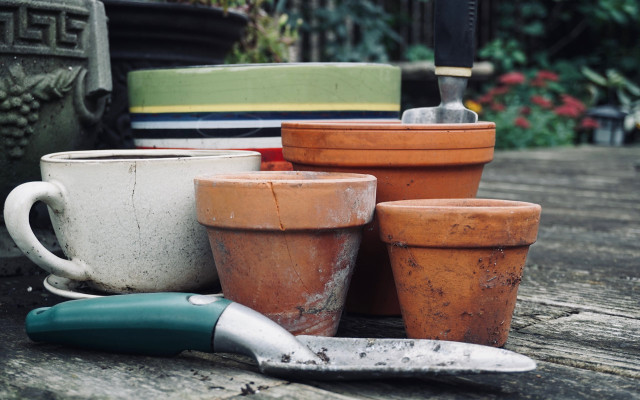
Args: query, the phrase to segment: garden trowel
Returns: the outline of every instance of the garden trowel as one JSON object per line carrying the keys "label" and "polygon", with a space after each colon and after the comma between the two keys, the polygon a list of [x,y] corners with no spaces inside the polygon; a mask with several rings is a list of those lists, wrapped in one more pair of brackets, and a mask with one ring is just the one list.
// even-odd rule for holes
{"label": "garden trowel", "polygon": [[262,373],[285,378],[312,379],[368,379],[376,377],[419,377],[431,374],[493,373],[530,371],[536,367],[535,362],[526,356],[498,348],[464,343],[432,340],[339,338],[308,336],[294,336],[267,317],[249,308],[220,297],[180,293],[149,293],[145,294],[118,295],[64,302],[54,306],[31,311],[26,320],[26,332],[32,340],[106,351],[152,355],[175,355],[185,350],[244,354],[253,358]]}
{"label": "garden trowel", "polygon": [[435,0],[434,25],[435,72],[437,76],[441,100],[440,106],[434,107],[416,108],[407,110],[402,114],[402,123],[419,124],[446,123],[477,123],[478,117],[476,113],[464,107],[462,98],[467,85],[467,80],[471,75],[471,69],[473,64],[477,13],[477,0]]}

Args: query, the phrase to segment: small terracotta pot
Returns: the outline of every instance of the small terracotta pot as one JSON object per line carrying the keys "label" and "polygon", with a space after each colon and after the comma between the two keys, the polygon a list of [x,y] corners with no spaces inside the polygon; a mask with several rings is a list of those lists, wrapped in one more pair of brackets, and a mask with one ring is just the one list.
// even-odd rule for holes
{"label": "small terracotta pot", "polygon": [[335,335],[343,309],[361,238],[363,226],[371,221],[374,213],[376,180],[374,176],[343,173],[262,171],[254,173],[217,175],[195,178],[198,222],[206,226],[224,296],[261,312],[294,334],[305,334],[329,336]]}
{"label": "small terracotta pot", "polygon": [[376,208],[380,224],[380,238],[387,244],[406,331],[408,337],[460,341],[501,347],[506,341],[529,246],[536,241],[541,209],[537,204],[512,201],[477,199],[434,199],[428,200],[413,200],[379,203]]}
{"label": "small terracotta pot", "polygon": [[[495,123],[481,122],[473,124],[432,124],[428,125],[392,123],[316,122],[282,124],[283,151],[284,158],[292,163],[295,170],[362,173],[374,175],[378,178],[377,193],[377,202],[412,199],[475,197],[484,165],[492,160],[495,141]],[[400,315],[400,309],[385,244],[379,240],[376,220],[366,227],[347,301],[347,310],[360,313],[384,315]]]}

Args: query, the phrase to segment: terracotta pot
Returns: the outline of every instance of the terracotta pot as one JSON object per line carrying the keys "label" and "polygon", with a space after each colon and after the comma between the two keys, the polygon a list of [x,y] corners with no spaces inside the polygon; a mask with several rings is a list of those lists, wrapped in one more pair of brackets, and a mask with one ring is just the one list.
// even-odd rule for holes
{"label": "terracotta pot", "polygon": [[387,244],[406,331],[408,337],[460,341],[501,347],[506,341],[529,246],[536,241],[541,209],[537,204],[512,201],[477,199],[433,199],[379,203],[376,208],[380,224],[380,238]]}
{"label": "terracotta pot", "polygon": [[[495,124],[487,122],[449,125],[442,124],[420,125],[406,125],[397,123],[347,123],[341,122],[328,123],[311,122],[307,123],[282,123],[284,158],[291,162],[296,170],[336,171],[371,174],[377,177],[377,202],[408,199],[453,198],[475,197],[484,165],[492,160],[495,140]],[[394,282],[385,246],[378,238],[377,220],[366,227],[347,301],[347,310],[360,313],[386,315],[399,315],[400,311]]]}
{"label": "terracotta pot", "polygon": [[293,333],[332,336],[337,330],[360,243],[363,226],[372,220],[374,211],[376,178],[372,176],[342,173],[286,172],[269,171],[243,174],[227,174],[196,178],[197,221],[206,226],[221,284],[225,297],[261,312]]}

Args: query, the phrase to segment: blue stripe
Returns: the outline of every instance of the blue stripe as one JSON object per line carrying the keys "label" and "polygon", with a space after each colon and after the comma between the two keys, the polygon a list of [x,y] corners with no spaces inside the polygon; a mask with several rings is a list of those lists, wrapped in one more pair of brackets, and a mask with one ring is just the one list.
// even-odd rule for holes
{"label": "blue stripe", "polygon": [[130,113],[131,122],[153,122],[176,121],[220,121],[263,120],[303,120],[326,119],[395,119],[399,118],[399,112],[379,111],[323,111],[301,112],[291,112],[284,111],[280,112],[219,112],[197,113]]}

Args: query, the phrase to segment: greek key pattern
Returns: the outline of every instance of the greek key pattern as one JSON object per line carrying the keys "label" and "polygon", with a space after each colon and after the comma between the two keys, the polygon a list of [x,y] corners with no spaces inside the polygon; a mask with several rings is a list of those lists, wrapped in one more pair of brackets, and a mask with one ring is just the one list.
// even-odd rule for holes
{"label": "greek key pattern", "polygon": [[89,39],[85,37],[88,32],[89,14],[88,10],[78,7],[67,6],[63,8],[61,4],[50,3],[38,7],[34,5],[0,5],[0,52],[24,54],[36,54],[83,58],[87,57],[86,44]]}

